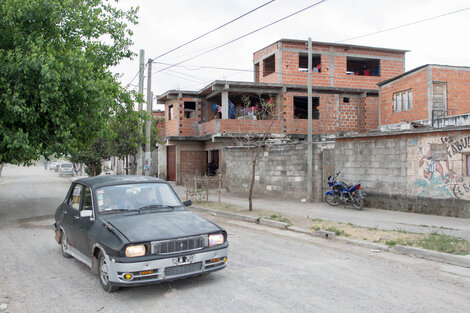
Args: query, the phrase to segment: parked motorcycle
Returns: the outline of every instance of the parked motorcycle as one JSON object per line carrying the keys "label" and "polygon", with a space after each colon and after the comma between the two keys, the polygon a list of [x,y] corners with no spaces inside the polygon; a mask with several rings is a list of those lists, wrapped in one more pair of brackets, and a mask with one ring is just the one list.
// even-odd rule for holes
{"label": "parked motorcycle", "polygon": [[340,172],[339,172],[334,176],[329,176],[328,180],[328,184],[332,190],[328,190],[325,195],[325,200],[329,205],[336,206],[342,203],[346,204],[351,203],[355,209],[362,210],[364,205],[365,192],[361,190],[361,186],[359,183],[349,186],[342,181],[338,181],[336,180]]}

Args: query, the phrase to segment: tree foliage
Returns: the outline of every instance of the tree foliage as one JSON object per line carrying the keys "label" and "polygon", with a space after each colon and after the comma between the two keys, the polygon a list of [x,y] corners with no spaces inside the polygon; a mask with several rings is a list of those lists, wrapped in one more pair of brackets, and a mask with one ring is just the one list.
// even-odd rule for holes
{"label": "tree foliage", "polygon": [[[72,154],[71,161],[75,163],[84,163],[87,167],[87,174],[91,176],[100,175],[102,160],[114,156],[124,159],[129,155],[136,157],[139,145],[144,146],[146,142],[145,133],[143,130],[146,120],[152,119],[151,115],[143,111],[134,111],[131,106],[122,106],[117,109],[115,114],[111,117],[96,137],[91,140],[88,145]],[[152,150],[156,149],[156,144],[158,140],[158,130],[154,120],[151,130],[150,146]]]}
{"label": "tree foliage", "polygon": [[116,76],[109,69],[121,60],[132,56],[129,24],[136,24],[136,8],[125,11],[115,8],[108,0],[8,0],[0,2],[0,122],[0,163],[27,164],[41,156],[64,155],[83,149],[97,143],[109,119],[123,105],[132,103],[131,95],[120,86]]}

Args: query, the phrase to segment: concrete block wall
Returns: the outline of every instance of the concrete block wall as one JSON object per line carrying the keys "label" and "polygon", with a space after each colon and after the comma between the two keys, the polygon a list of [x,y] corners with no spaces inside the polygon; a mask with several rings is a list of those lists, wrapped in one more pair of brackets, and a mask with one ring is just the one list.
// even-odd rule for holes
{"label": "concrete block wall", "polygon": [[[308,171],[307,160],[307,144],[291,144],[269,147],[266,151],[262,152],[257,164],[256,169],[254,191],[254,195],[265,195],[283,197],[288,197],[292,199],[302,199],[307,197],[307,179],[306,175]],[[247,152],[244,148],[236,147],[226,147],[224,150],[225,160],[226,186],[229,191],[247,193],[249,191],[251,175],[251,159]],[[322,183],[321,176],[321,148],[316,144],[314,151],[314,155],[313,162],[314,166],[313,181],[314,196],[318,202],[321,198]]]}
{"label": "concrete block wall", "polygon": [[335,144],[335,167],[336,171],[342,170],[339,178],[349,184],[359,181],[363,187],[368,192],[376,192],[391,195],[402,194],[406,188],[407,182],[407,143],[406,139],[396,138],[386,140],[382,138],[361,140],[357,138],[354,140],[337,140]]}
{"label": "concrete block wall", "polygon": [[335,171],[342,170],[340,179],[348,183],[360,182],[362,187],[368,194],[365,205],[384,209],[458,217],[470,218],[470,177],[467,173],[465,163],[466,155],[470,155],[470,130],[457,130],[444,132],[420,132],[389,135],[376,137],[337,138],[335,145]]}

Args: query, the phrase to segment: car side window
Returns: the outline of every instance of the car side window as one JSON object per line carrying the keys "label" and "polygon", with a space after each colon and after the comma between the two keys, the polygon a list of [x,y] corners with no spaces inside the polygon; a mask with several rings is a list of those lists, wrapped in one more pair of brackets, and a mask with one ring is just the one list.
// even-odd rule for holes
{"label": "car side window", "polygon": [[78,211],[80,207],[81,193],[83,185],[78,184],[74,186],[73,190],[68,202],[68,205],[74,209],[75,209]]}
{"label": "car side window", "polygon": [[81,210],[92,210],[92,201],[91,192],[89,187],[85,186],[84,189],[84,194],[83,205]]}

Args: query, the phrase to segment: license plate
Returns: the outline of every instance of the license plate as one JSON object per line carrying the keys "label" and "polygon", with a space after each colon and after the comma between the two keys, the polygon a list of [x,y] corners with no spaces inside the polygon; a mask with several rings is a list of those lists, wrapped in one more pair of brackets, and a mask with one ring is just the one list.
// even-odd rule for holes
{"label": "license plate", "polygon": [[189,264],[193,262],[194,258],[194,255],[188,255],[186,256],[180,256],[173,258],[173,263],[177,265]]}

